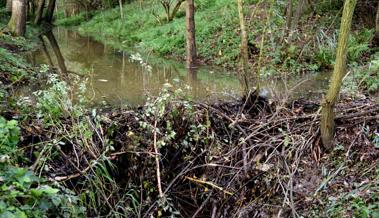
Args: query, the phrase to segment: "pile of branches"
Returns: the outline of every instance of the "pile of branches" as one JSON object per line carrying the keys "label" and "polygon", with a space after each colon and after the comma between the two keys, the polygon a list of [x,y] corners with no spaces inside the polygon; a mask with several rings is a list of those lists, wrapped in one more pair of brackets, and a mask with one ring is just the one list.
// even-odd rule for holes
{"label": "pile of branches", "polygon": [[[308,101],[296,101],[287,105],[274,105],[252,95],[240,101],[209,105],[205,104],[193,104],[186,101],[177,100],[167,102],[159,119],[147,115],[151,109],[158,106],[154,104],[132,110],[106,110],[101,112],[98,124],[93,115],[83,115],[82,119],[87,120],[93,135],[85,140],[83,136],[69,136],[74,120],[68,118],[59,129],[51,125],[48,131],[35,122],[23,125],[25,145],[32,140],[39,142],[48,141],[58,143],[54,148],[60,154],[45,162],[49,167],[40,172],[80,194],[90,191],[91,187],[86,186],[87,182],[100,174],[95,165],[106,159],[102,167],[102,171],[109,171],[109,175],[101,179],[103,189],[91,190],[98,195],[96,208],[88,208],[89,216],[121,214],[128,217],[175,216],[179,214],[183,217],[242,217],[299,216],[306,206],[304,202],[311,203],[309,196],[315,196],[322,189],[322,183],[316,179],[313,183],[306,180],[320,173],[317,165],[323,154],[319,133],[319,105]],[[337,107],[337,119],[336,142],[345,146],[351,150],[353,145],[346,136],[354,136],[354,146],[374,147],[368,139],[369,135],[378,132],[379,105],[367,99],[340,103]],[[370,126],[368,131],[354,132],[356,127],[362,128]],[[31,162],[42,163],[32,158]],[[59,142],[53,140],[59,138]]]}

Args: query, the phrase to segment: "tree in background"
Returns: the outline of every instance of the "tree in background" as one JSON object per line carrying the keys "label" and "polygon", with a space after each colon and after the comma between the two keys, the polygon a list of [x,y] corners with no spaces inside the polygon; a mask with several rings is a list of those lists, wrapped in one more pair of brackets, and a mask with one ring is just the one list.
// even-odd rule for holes
{"label": "tree in background", "polygon": [[55,7],[56,3],[56,0],[49,0],[49,3],[47,9],[45,20],[48,23],[52,23],[54,12]]}
{"label": "tree in background", "polygon": [[375,24],[375,31],[374,44],[379,45],[379,2],[378,2],[376,15]]}
{"label": "tree in background", "polygon": [[43,12],[45,5],[45,0],[39,0],[38,2],[37,9],[34,22],[36,25],[40,24],[42,20]]}
{"label": "tree in background", "polygon": [[12,10],[12,0],[7,0],[6,3],[6,8],[8,12],[11,12]]}
{"label": "tree in background", "polygon": [[27,13],[26,8],[26,0],[13,0],[12,3],[12,14],[10,20],[8,24],[9,31],[13,34],[19,36],[25,36],[26,26]]}
{"label": "tree in background", "polygon": [[351,27],[352,19],[357,0],[345,0],[343,12],[340,29],[337,52],[336,57],[336,61],[329,88],[327,94],[322,103],[321,128],[321,136],[324,146],[329,150],[332,146],[332,142],[333,140],[335,123],[334,120],[335,118],[334,107],[338,97],[342,83],[343,78],[346,73],[347,51],[348,40]]}
{"label": "tree in background", "polygon": [[187,67],[189,68],[193,68],[197,57],[196,45],[195,30],[195,11],[194,0],[187,0],[186,17],[186,25],[187,45]]}
{"label": "tree in background", "polygon": [[245,19],[243,11],[243,0],[237,0],[238,8],[239,19],[241,32],[241,42],[240,46],[241,50],[241,57],[242,67],[243,71],[244,71],[248,70],[246,69],[248,64],[248,39],[245,22]]}
{"label": "tree in background", "polygon": [[173,0],[159,0],[160,3],[163,7],[165,11],[166,17],[167,22],[168,22],[172,21],[175,17],[180,8],[180,6],[186,1],[184,0],[177,0],[173,6]]}
{"label": "tree in background", "polygon": [[291,39],[292,22],[293,10],[293,4],[292,0],[289,0],[287,4],[286,13],[286,23],[285,30],[283,36],[283,40],[281,41],[284,41],[284,39],[286,36],[288,40],[288,44],[290,43]]}

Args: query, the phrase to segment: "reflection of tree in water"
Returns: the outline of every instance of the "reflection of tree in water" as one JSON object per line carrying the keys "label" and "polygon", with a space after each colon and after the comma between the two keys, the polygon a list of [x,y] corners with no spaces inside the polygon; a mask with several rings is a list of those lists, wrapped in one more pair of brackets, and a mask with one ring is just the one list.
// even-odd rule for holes
{"label": "reflection of tree in water", "polygon": [[59,46],[55,37],[51,31],[47,32],[43,35],[39,36],[41,43],[42,52],[46,60],[50,66],[54,66],[54,64],[52,60],[52,57],[49,52],[47,48],[47,46],[44,37],[46,37],[52,49],[54,54],[57,61],[58,67],[62,75],[67,75],[68,72],[67,69],[64,58],[62,54]]}
{"label": "reflection of tree in water", "polygon": [[65,53],[65,59],[72,62],[80,62],[84,68],[92,68],[92,65],[97,63],[95,60],[106,57],[105,50],[105,46],[101,43],[95,42],[89,37],[84,37],[80,36],[77,32],[65,29],[57,28],[58,30],[56,32],[57,36],[60,46],[64,47]]}
{"label": "reflection of tree in water", "polygon": [[[50,43],[51,46],[55,55],[57,60],[58,66],[62,74],[66,75],[67,73],[67,69],[66,67],[64,58],[61,52],[60,48],[52,31],[48,31],[50,32],[46,32],[45,35]],[[48,56],[48,53],[47,54]]]}
{"label": "reflection of tree in water", "polygon": [[50,66],[54,66],[53,62],[49,53],[47,49],[47,47],[45,43],[45,41],[42,36],[41,34],[39,37],[39,38],[41,42],[42,47],[42,51],[44,55],[44,56],[48,62],[48,63]]}

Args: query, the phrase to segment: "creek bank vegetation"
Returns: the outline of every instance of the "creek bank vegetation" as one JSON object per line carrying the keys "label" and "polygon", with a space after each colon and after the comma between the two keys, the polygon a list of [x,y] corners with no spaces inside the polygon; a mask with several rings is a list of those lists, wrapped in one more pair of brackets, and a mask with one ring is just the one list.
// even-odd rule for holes
{"label": "creek bank vegetation", "polygon": [[[343,1],[321,1],[316,3],[312,1],[264,1],[244,1],[240,10],[238,9],[236,1],[220,0],[215,1],[199,0],[195,2],[196,41],[199,59],[204,62],[235,69],[239,62],[247,58],[240,54],[241,35],[245,32],[240,27],[239,11],[243,14],[242,21],[245,21],[245,26],[248,55],[243,52],[244,56],[248,56],[248,62],[256,69],[261,61],[259,72],[263,76],[281,76],[285,73],[294,74],[305,72],[316,72],[331,68],[336,55],[335,51],[338,35],[338,28],[342,11]],[[75,16],[66,17],[62,14],[58,14],[56,24],[66,26],[77,25],[81,34],[93,36],[97,40],[112,45],[118,49],[127,49],[134,47],[146,52],[153,52],[159,55],[172,57],[184,60],[186,56],[185,43],[185,11],[188,4],[184,1],[134,1],[123,4],[122,9],[118,8],[96,11],[78,11]],[[349,53],[348,57],[351,64],[365,65],[364,57],[369,56],[376,52],[370,48],[375,33],[374,29],[375,25],[369,18],[375,15],[376,5],[366,1],[358,1],[357,9],[354,15],[356,22],[349,40]],[[166,20],[166,10],[160,2],[171,2],[171,8],[175,7],[177,2],[183,2],[174,19]],[[100,35],[98,32],[99,28],[103,30]]]}
{"label": "creek bank vegetation", "polygon": [[[368,46],[349,47],[349,30],[356,0],[346,0],[339,37],[339,48],[336,57],[336,65],[329,95],[322,104],[303,99],[287,102],[272,102],[259,95],[259,82],[253,92],[244,86],[245,96],[239,100],[209,104],[189,101],[185,90],[180,89],[174,90],[170,84],[165,84],[159,96],[150,97],[145,105],[135,108],[120,108],[91,105],[86,90],[87,86],[85,77],[68,72],[61,59],[62,54],[49,33],[40,42],[46,47],[43,40],[48,39],[58,61],[59,70],[45,65],[31,67],[18,53],[27,50],[29,42],[23,38],[1,34],[0,51],[0,94],[0,216],[11,217],[30,217],[53,216],[76,217],[285,217],[377,217],[379,212],[379,170],[378,166],[379,148],[379,104],[367,97],[351,98],[347,96],[336,102],[348,63],[352,54],[358,59],[368,52]],[[264,5],[261,0],[260,5],[269,8],[268,13],[260,12],[266,25],[261,25],[260,48],[256,54],[258,58],[258,80],[264,73],[269,49],[262,49],[268,39],[276,43],[277,37],[271,35],[271,23],[284,6],[276,8],[272,0]],[[375,56],[369,53],[367,59],[372,65],[355,69],[360,72],[363,78],[360,82],[375,89],[378,64]],[[125,13],[129,5],[122,1],[112,1],[111,7],[118,3],[122,7],[103,12],[97,12],[89,22],[96,21],[100,15],[113,16],[116,21],[120,14],[122,27],[130,13]],[[221,8],[225,6],[239,14],[239,20],[245,20],[244,2],[204,1],[203,9],[213,5]],[[225,28],[231,28],[230,33],[223,28],[218,32],[233,35],[238,45],[237,51],[243,50],[246,59],[246,32],[240,36],[235,30],[235,24],[226,23]],[[165,7],[168,16],[157,16],[162,24],[161,29],[165,31],[173,22],[179,25],[180,9],[172,16],[172,7]],[[195,40],[194,23],[197,15],[192,4],[188,12],[188,42]],[[333,137],[333,147],[324,138],[322,120],[331,116],[335,128],[325,127]],[[292,16],[288,16],[282,38],[285,45],[289,46],[292,39]],[[193,60],[188,60],[189,71],[201,48],[191,43],[188,55]],[[89,6],[99,9],[106,5],[103,1],[84,2],[81,8]],[[371,40],[374,32],[367,30],[353,37],[353,41],[360,37]],[[33,84],[35,91],[19,92],[26,84]],[[291,15],[293,1],[287,1],[285,13]],[[327,115],[321,112],[327,102],[331,104]],[[334,54],[325,58],[332,66],[334,59]],[[142,67],[150,69],[148,63],[140,59]],[[248,25],[241,21],[239,26],[242,30]],[[30,26],[19,22],[27,32]],[[22,33],[10,29],[9,33],[17,35]],[[139,7],[143,10],[145,1],[140,1]],[[159,1],[159,7],[170,1]],[[184,46],[177,46],[178,50],[184,50]],[[244,59],[243,68],[249,63]],[[328,4],[338,8],[340,4]],[[336,44],[336,38],[329,48]],[[208,47],[209,51],[214,51],[213,47]]]}
{"label": "creek bank vegetation", "polygon": [[[210,105],[192,103],[182,98],[179,91],[171,92],[167,87],[159,97],[150,99],[145,106],[136,109],[86,110],[78,105],[70,107],[70,100],[67,96],[66,84],[50,76],[51,89],[36,93],[36,114],[29,114],[27,119],[18,119],[22,136],[12,160],[23,159],[23,164],[41,176],[74,191],[87,209],[87,216],[122,214],[128,216],[149,216],[160,217],[182,215],[188,217],[194,216],[203,217],[265,217],[275,215],[285,216],[298,215],[316,216],[322,212],[324,216],[358,214],[367,209],[371,214],[377,210],[375,193],[378,189],[377,163],[379,155],[378,146],[378,128],[379,106],[370,100],[349,100],[337,105],[336,121],[338,125],[337,146],[330,154],[323,154],[319,132],[319,105],[313,102],[297,101],[287,105],[271,105],[262,99],[256,99],[252,96],[244,100]],[[3,114],[9,120],[19,116],[11,112]],[[342,200],[350,203],[340,206]],[[361,169],[365,169],[366,173],[360,174]],[[350,196],[354,191],[360,194]],[[354,204],[359,199],[360,205]]]}
{"label": "creek bank vegetation", "polygon": [[[263,98],[256,98],[254,94],[237,101],[209,105],[186,100],[186,90],[173,90],[168,83],[159,96],[150,98],[145,105],[137,108],[126,108],[88,107],[83,80],[72,74],[67,78],[44,66],[37,69],[29,68],[39,80],[47,81],[47,86],[34,93],[32,98],[14,98],[15,104],[7,104],[1,112],[1,179],[2,193],[0,210],[2,214],[33,217],[61,214],[78,217],[91,216],[164,217],[168,216],[225,217],[265,217],[273,215],[290,216],[336,217],[376,213],[377,207],[379,139],[378,132],[379,105],[369,99],[347,99],[336,104],[336,147],[329,153],[323,152],[319,128],[320,122],[319,103],[300,99],[290,103],[271,103]],[[17,83],[7,90],[10,92],[24,83]],[[70,90],[79,90],[76,94]],[[30,73],[29,81],[33,81]]]}

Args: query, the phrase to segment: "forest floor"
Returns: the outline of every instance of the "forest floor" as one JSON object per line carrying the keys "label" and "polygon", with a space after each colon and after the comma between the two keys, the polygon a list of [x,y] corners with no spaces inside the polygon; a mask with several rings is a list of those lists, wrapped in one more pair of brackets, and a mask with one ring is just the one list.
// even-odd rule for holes
{"label": "forest floor", "polygon": [[[319,103],[300,99],[283,105],[268,102],[253,95],[234,102],[225,102],[209,105],[187,101],[185,96],[167,86],[158,97],[150,99],[143,107],[125,109],[98,107],[92,110],[82,104],[83,96],[74,94],[75,102],[67,95],[75,84],[75,79],[59,75],[51,77],[56,71],[29,66],[20,55],[28,42],[3,35],[0,44],[1,80],[2,94],[0,115],[9,120],[17,120],[22,135],[14,154],[17,166],[24,166],[53,184],[69,188],[79,195],[87,209],[87,216],[94,216],[120,213],[132,216],[146,216],[163,217],[179,213],[186,218],[195,214],[199,217],[286,217],[292,215],[308,217],[377,217],[379,212],[379,105],[369,98],[341,100],[337,107],[335,149],[326,152],[321,145],[319,133]],[[13,93],[28,82],[47,81],[49,85],[32,99],[18,99]]]}

